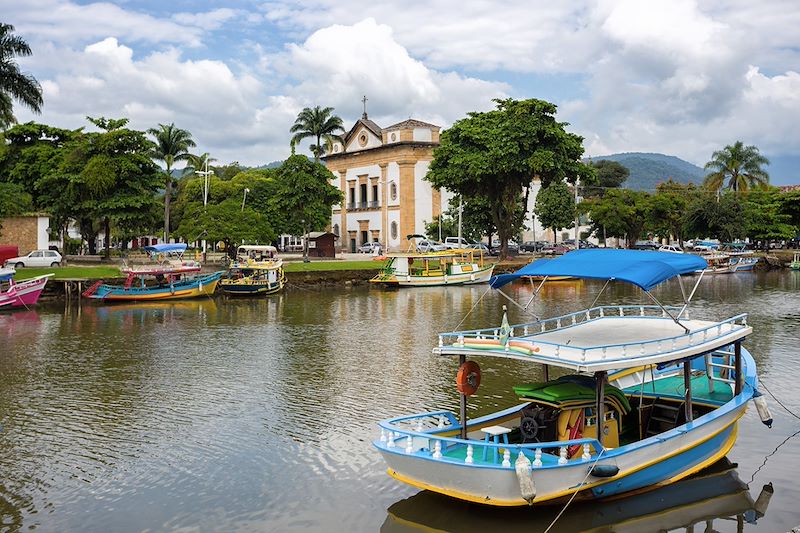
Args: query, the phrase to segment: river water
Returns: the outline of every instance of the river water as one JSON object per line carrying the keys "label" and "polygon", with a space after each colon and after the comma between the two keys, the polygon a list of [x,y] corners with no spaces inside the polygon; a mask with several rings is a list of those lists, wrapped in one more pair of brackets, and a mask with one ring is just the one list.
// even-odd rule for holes
{"label": "river water", "polygon": [[[479,286],[385,291],[367,287],[290,290],[268,299],[230,301],[222,298],[159,304],[41,306],[34,310],[0,314],[0,531],[419,531],[490,531],[503,522],[528,531],[543,531],[561,508],[498,510],[460,503],[400,484],[388,476],[370,441],[377,437],[376,419],[442,408],[458,411],[454,379],[457,361],[431,356],[438,332],[498,325],[504,301],[497,293]],[[751,512],[746,520],[715,518],[713,528],[718,531],[786,531],[800,524],[800,435],[790,439],[762,465],[767,455],[800,428],[800,422],[768,396],[776,424],[770,430],[763,426],[752,408],[741,421],[738,442],[728,457],[738,468],[640,496],[596,504],[572,504],[552,531],[645,531],[697,522],[701,531],[707,519],[743,513],[769,482],[774,491],[765,516]],[[745,344],[757,359],[763,384],[792,411],[800,415],[798,355],[800,342],[800,273],[781,271],[704,278],[691,309],[695,314],[719,317],[748,312],[754,332]],[[485,360],[481,388],[469,402],[470,417],[517,403],[510,386],[537,379],[539,370],[519,361]],[[587,281],[549,284],[531,308],[542,317],[590,306],[602,285]],[[610,286],[599,303],[649,303],[637,290],[620,284]],[[674,281],[655,290],[664,303],[678,303],[680,290]],[[505,290],[522,301],[531,295],[528,285],[514,285]],[[510,306],[511,323],[530,320]]]}

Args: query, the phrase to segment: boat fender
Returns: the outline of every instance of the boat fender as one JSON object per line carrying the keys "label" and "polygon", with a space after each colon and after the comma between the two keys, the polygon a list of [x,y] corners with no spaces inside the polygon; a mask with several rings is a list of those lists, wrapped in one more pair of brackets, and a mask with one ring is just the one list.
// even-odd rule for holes
{"label": "boat fender", "polygon": [[773,419],[768,407],[765,396],[764,396],[757,390],[755,390],[753,396],[753,401],[763,424],[765,424],[768,428],[772,428]]}
{"label": "boat fender", "polygon": [[619,472],[619,467],[615,465],[604,464],[606,465],[596,465],[590,469],[590,474],[595,477],[607,478],[616,476]]}
{"label": "boat fender", "polygon": [[774,489],[771,482],[767,484],[763,485],[762,489],[752,508],[744,513],[745,520],[749,523],[756,523],[757,519],[762,517],[766,514],[769,503],[774,492]]}
{"label": "boat fender", "polygon": [[459,367],[456,382],[458,391],[465,396],[470,396],[476,392],[480,384],[481,378],[481,373],[479,365],[474,361],[466,361]]}
{"label": "boat fender", "polygon": [[522,498],[526,500],[529,505],[533,505],[533,501],[536,495],[536,488],[533,479],[531,464],[530,460],[520,451],[515,463],[515,470],[519,485]]}

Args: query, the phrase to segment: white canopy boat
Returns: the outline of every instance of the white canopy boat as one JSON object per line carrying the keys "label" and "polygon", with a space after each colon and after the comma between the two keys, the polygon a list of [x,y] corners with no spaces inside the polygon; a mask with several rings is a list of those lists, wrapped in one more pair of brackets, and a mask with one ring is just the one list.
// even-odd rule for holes
{"label": "white canopy boat", "polygon": [[450,285],[464,285],[490,282],[495,263],[485,262],[483,255],[479,250],[467,249],[455,249],[440,252],[418,253],[398,253],[389,255],[387,262],[380,272],[369,281],[389,286],[412,287]]}
{"label": "white canopy boat", "polygon": [[[498,327],[441,334],[434,355],[458,356],[461,363],[457,380],[461,403],[459,417],[445,410],[398,417],[380,422],[380,438],[372,442],[386,460],[389,475],[408,484],[464,500],[498,506],[514,506],[555,502],[567,498],[598,499],[674,483],[724,458],[736,441],[738,421],[753,398],[765,424],[772,423],[764,398],[758,393],[754,358],[741,345],[752,330],[743,314],[718,320],[689,319],[688,306],[703,275],[688,296],[682,285],[683,306],[664,307],[649,290],[658,284],[705,267],[705,261],[694,255],[644,251],[594,249],[571,252],[554,260],[530,263],[515,273],[493,277],[491,284],[496,289],[522,276],[544,276],[531,301],[551,275],[606,280],[595,304],[611,281],[623,281],[640,287],[656,305],[598,306],[534,323],[509,326],[505,316]],[[513,387],[521,404],[469,421],[466,416],[466,397],[476,391],[480,383],[480,366],[466,358],[489,357],[515,359],[543,365],[545,381]],[[577,373],[548,380],[551,367],[565,368]]]}

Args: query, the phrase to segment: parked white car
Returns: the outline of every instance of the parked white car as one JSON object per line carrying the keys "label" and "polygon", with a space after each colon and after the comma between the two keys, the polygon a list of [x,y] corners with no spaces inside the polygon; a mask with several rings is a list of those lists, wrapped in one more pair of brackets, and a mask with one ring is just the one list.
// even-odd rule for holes
{"label": "parked white car", "polygon": [[462,237],[446,237],[444,244],[447,249],[466,249],[470,247],[471,243],[466,239]]}
{"label": "parked white car", "polygon": [[684,253],[680,246],[676,245],[663,245],[659,247],[658,251],[676,253]]}
{"label": "parked white car", "polygon": [[424,240],[418,240],[416,247],[417,252],[425,253],[430,252],[435,252],[444,251],[448,248],[443,244],[433,240]]}
{"label": "parked white car", "polygon": [[35,250],[24,256],[10,258],[5,261],[4,266],[17,268],[26,267],[59,267],[62,260],[62,256],[59,252],[52,250]]}

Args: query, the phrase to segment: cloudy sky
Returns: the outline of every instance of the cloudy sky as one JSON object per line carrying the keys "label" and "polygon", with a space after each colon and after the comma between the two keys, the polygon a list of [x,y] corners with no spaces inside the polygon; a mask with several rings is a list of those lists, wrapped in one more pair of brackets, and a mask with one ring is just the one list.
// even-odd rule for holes
{"label": "cloudy sky", "polygon": [[170,122],[193,133],[199,152],[209,151],[218,161],[257,165],[287,157],[290,126],[303,106],[332,106],[348,128],[361,115],[361,95],[367,95],[369,117],[383,127],[411,116],[446,127],[472,110],[489,110],[495,97],[542,98],[558,104],[558,117],[584,138],[587,156],[626,151],[659,152],[677,156],[702,166],[714,150],[738,140],[757,145],[774,162],[773,183],[799,183],[800,173],[789,172],[787,163],[800,163],[800,10],[796,0],[693,0],[505,1],[408,0],[392,2],[346,0],[256,1],[234,0],[119,0],[112,2],[61,0],[0,0],[0,17],[30,44],[35,54],[19,63],[43,85],[45,104],[41,117],[17,107],[19,121],[35,120],[68,128],[86,126],[85,116],[130,117],[132,127],[143,129]]}

